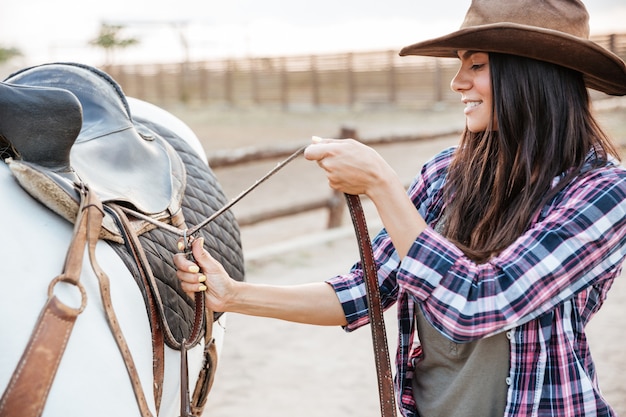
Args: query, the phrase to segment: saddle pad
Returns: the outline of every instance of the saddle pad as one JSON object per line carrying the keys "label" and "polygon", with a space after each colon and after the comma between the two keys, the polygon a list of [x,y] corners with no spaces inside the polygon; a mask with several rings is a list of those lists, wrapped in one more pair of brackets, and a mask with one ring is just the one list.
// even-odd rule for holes
{"label": "saddle pad", "polygon": [[[157,228],[142,234],[139,238],[153,272],[164,307],[166,324],[174,338],[180,342],[184,338],[188,339],[193,325],[194,313],[194,302],[184,293],[175,274],[176,270],[171,256],[176,252],[177,237],[162,229]],[[135,122],[143,124],[159,134],[178,152],[187,170],[187,181],[182,200],[182,210],[187,226],[194,226],[226,204],[227,200],[213,172],[197,154],[189,144],[168,129],[153,122],[135,118]],[[239,281],[244,281],[244,262],[238,226],[232,212],[228,211],[199,232],[200,236],[204,237],[207,250],[221,263],[232,278]],[[145,299],[147,297],[134,260],[123,245],[109,242],[131,271],[138,283]]]}

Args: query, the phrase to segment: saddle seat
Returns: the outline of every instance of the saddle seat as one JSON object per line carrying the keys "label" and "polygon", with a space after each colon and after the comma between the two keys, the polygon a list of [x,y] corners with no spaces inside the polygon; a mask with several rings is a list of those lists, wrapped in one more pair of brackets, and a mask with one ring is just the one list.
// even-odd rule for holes
{"label": "saddle seat", "polygon": [[[153,218],[169,222],[177,226],[182,225],[181,206],[187,174],[180,157],[168,143],[145,126],[133,122],[126,98],[118,84],[96,68],[73,63],[54,63],[28,68],[10,76],[2,86],[0,104],[4,108],[26,109],[21,121],[10,121],[10,129],[0,125],[0,132],[13,145],[17,158],[24,163],[11,167],[18,180],[20,171],[32,173],[41,167],[45,168],[41,175],[53,180],[67,192],[71,194],[76,181],[89,185],[103,203],[112,202],[129,207]],[[116,222],[109,216],[104,216],[102,237],[119,243],[123,241]],[[48,206],[71,221],[75,218],[74,207],[65,201],[52,201]],[[140,234],[156,226],[136,219],[132,223],[135,233]],[[73,94],[82,108],[82,120],[74,102],[66,96],[51,102],[63,89]],[[37,89],[39,94],[32,100],[20,93],[23,88]],[[56,118],[56,125],[50,125],[50,118]],[[80,130],[76,138],[77,125]]]}

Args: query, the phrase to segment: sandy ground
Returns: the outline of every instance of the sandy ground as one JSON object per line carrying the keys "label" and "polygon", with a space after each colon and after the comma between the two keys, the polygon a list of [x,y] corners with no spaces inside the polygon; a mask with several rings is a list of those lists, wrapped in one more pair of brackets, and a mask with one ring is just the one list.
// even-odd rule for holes
{"label": "sandy ground", "polygon": [[[368,327],[347,335],[342,329],[301,325],[266,319],[229,314],[226,325],[226,338],[207,410],[212,417],[259,417],[380,416],[370,331]],[[362,137],[447,130],[463,122],[459,113],[443,111],[416,114],[411,112],[373,113],[280,114],[264,111],[234,112],[172,109],[197,132],[208,152],[245,146],[261,146],[285,143],[307,143],[311,135],[335,136],[343,124],[356,127]],[[288,285],[321,280],[347,270],[359,256],[350,220],[347,214],[342,228],[325,231],[326,212],[319,211],[243,228],[242,237],[247,266],[247,280],[251,282]],[[626,415],[626,380],[623,375],[626,370],[626,306],[626,279],[622,276],[616,281],[606,304],[589,326],[588,335],[597,366],[601,386],[607,398],[619,414]],[[279,205],[287,205],[330,193],[324,178],[316,165],[297,159],[235,207],[235,216]],[[411,179],[426,159],[440,149],[455,143],[457,138],[444,138],[433,142],[378,147],[378,151],[389,160],[403,180]],[[232,198],[275,165],[276,160],[215,171],[227,196]],[[625,109],[620,107],[604,114],[608,126],[619,142],[626,142]],[[385,313],[391,353],[396,349],[395,308]],[[364,200],[369,226],[375,229],[380,226],[370,203]]]}

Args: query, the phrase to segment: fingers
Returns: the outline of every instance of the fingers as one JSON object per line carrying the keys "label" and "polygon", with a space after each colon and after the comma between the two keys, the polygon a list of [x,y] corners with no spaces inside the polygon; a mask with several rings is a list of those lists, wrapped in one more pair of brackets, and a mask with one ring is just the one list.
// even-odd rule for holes
{"label": "fingers", "polygon": [[[185,253],[176,253],[173,258],[174,265],[176,266],[177,270],[176,274],[181,283],[181,288],[192,297],[194,292],[205,291],[207,288],[205,284],[206,280],[206,276],[200,272],[201,270],[200,266],[186,257]],[[201,253],[206,252],[203,248],[203,238],[199,238],[192,242],[192,249],[194,257],[197,261],[198,257],[207,258]],[[184,249],[184,243],[179,239],[178,244],[179,251],[180,250]]]}
{"label": "fingers", "polygon": [[312,144],[307,147],[304,154],[305,159],[313,161],[320,161],[326,157],[330,154],[330,146],[328,146],[342,141],[343,140],[331,139],[324,139],[317,136],[312,136]]}

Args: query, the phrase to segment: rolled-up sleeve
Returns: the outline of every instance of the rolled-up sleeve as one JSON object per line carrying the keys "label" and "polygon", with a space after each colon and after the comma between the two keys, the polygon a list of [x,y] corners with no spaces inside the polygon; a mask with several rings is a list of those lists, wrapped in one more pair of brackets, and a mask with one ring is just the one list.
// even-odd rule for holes
{"label": "rolled-up sleeve", "polygon": [[[336,276],[326,281],[335,291],[344,311],[348,324],[344,327],[346,331],[351,331],[369,323],[367,298],[361,263],[357,262],[351,269],[349,273]],[[383,309],[387,309],[395,303],[398,291],[396,276],[399,260],[387,232],[383,229],[372,241],[372,246],[378,269],[378,281]]]}

